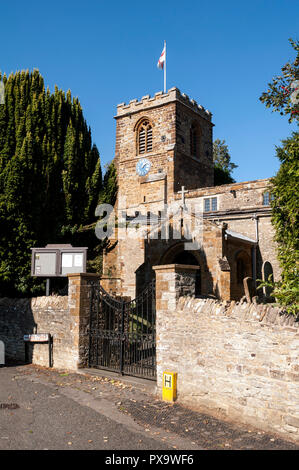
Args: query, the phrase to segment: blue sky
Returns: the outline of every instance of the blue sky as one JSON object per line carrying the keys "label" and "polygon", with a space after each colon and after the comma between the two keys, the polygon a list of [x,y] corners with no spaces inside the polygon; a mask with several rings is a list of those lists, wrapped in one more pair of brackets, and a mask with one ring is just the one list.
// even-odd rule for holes
{"label": "blue sky", "polygon": [[282,66],[296,56],[287,39],[299,39],[299,2],[289,0],[213,1],[202,0],[142,1],[129,0],[125,1],[88,0],[84,2],[64,0],[47,2],[14,0],[14,2],[1,2],[1,34],[2,40],[0,70],[8,74],[17,70],[38,68],[52,92],[54,85],[79,97],[87,123],[91,126],[93,141],[98,145],[103,165],[114,157],[116,105],[163,89],[163,74],[156,66],[165,39],[167,43],[167,89],[175,86],[212,112],[214,125],[214,139],[219,138],[227,142],[233,162],[239,165],[232,175],[238,182],[270,177],[279,169],[279,163],[275,156],[275,147],[295,129],[295,124],[290,125],[286,118],[266,108],[258,99],[273,76],[279,74]]}

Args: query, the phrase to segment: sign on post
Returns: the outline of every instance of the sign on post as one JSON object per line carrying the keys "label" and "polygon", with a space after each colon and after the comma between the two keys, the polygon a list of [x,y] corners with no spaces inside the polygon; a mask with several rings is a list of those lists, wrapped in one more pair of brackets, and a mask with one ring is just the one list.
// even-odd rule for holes
{"label": "sign on post", "polygon": [[32,334],[24,335],[24,341],[27,342],[48,342],[49,340],[50,335],[47,333],[43,333],[41,334]]}

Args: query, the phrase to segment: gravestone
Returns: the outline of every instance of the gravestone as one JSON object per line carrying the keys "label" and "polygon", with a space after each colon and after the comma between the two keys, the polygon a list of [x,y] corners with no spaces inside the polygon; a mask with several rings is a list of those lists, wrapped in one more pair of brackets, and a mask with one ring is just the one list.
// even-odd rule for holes
{"label": "gravestone", "polygon": [[243,280],[244,289],[247,303],[251,303],[252,302],[252,298],[256,295],[256,290],[255,288],[253,279],[250,277],[245,277]]}

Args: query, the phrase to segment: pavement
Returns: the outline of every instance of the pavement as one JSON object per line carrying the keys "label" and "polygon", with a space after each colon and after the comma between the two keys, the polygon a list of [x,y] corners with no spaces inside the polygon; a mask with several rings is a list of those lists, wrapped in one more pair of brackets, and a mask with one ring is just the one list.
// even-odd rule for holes
{"label": "pavement", "polygon": [[155,396],[155,382],[119,375],[93,369],[83,369],[77,372],[50,369],[33,365],[10,364],[0,368],[0,450],[128,450],[142,451],[159,450],[163,451],[234,450],[299,450],[299,445],[252,427],[225,422],[203,413],[197,412],[176,403],[163,402]]}

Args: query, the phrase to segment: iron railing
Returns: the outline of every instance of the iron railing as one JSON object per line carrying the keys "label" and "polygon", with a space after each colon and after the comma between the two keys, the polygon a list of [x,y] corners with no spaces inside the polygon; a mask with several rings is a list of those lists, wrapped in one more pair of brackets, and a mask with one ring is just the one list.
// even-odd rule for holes
{"label": "iron railing", "polygon": [[90,303],[89,349],[89,366],[114,371],[125,374],[149,378],[154,380],[156,376],[156,345],[155,284],[153,280],[143,291],[140,295],[133,300],[129,301],[113,297],[106,292],[101,286],[94,284],[90,285],[91,292]]}

